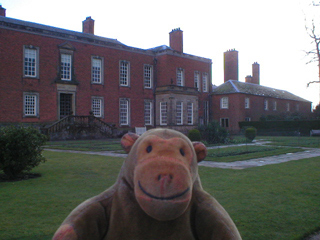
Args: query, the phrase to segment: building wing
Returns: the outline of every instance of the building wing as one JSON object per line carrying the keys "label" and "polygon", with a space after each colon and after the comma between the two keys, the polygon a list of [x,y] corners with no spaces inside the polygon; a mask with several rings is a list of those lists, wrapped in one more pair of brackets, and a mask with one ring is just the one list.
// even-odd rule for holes
{"label": "building wing", "polygon": [[307,100],[293,94],[287,91],[269,87],[264,86],[257,84],[250,83],[237,81],[238,80],[228,80],[228,81],[222,84],[214,89],[212,94],[216,95],[220,94],[224,94],[241,93],[251,95],[266,97],[289,100],[305,102],[311,102]]}

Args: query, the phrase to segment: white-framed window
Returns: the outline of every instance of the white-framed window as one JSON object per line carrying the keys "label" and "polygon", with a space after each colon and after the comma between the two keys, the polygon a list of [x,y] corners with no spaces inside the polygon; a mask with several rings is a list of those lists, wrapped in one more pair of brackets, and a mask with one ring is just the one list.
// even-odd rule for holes
{"label": "white-framed window", "polygon": [[39,94],[37,93],[30,93],[26,92],[24,93],[23,94],[23,113],[24,117],[37,117],[39,114]]}
{"label": "white-framed window", "polygon": [[182,125],[183,123],[183,102],[176,102],[176,124],[178,125]]}
{"label": "white-framed window", "polygon": [[199,71],[195,71],[194,74],[194,87],[198,89],[199,92],[200,90],[200,72]]}
{"label": "white-framed window", "polygon": [[145,125],[152,125],[153,121],[153,104],[152,100],[145,100],[144,103],[144,115]]}
{"label": "white-framed window", "polygon": [[290,103],[288,103],[290,102],[286,103],[286,111],[290,111]]}
{"label": "white-framed window", "polygon": [[103,82],[103,58],[98,57],[94,56],[91,59],[91,82],[94,84],[102,84]]}
{"label": "white-framed window", "polygon": [[61,56],[60,70],[60,74],[61,80],[67,81],[71,81],[72,71],[72,55],[70,54],[66,54],[62,53]]}
{"label": "white-framed window", "polygon": [[104,113],[104,102],[102,97],[92,97],[91,102],[91,109],[93,113],[94,116],[97,117],[103,117]]}
{"label": "white-framed window", "polygon": [[207,73],[203,73],[202,78],[202,86],[203,92],[208,92],[208,74]]}
{"label": "white-framed window", "polygon": [[268,104],[268,100],[266,98],[264,101],[264,110],[268,110],[269,108]]}
{"label": "white-framed window", "polygon": [[250,122],[251,121],[251,117],[245,117],[245,121]]}
{"label": "white-framed window", "polygon": [[229,104],[228,97],[222,97],[220,101],[220,108],[223,109],[228,109],[229,108]]}
{"label": "white-framed window", "polygon": [[229,118],[221,118],[220,121],[220,126],[223,127],[228,128],[229,126]]}
{"label": "white-framed window", "polygon": [[184,86],[184,70],[181,68],[177,68],[177,86]]}
{"label": "white-framed window", "polygon": [[23,52],[24,56],[24,61],[23,71],[24,77],[34,78],[38,77],[39,60],[39,48],[38,48],[31,46],[24,46]]}
{"label": "white-framed window", "polygon": [[130,86],[130,62],[126,61],[120,61],[120,86]]}
{"label": "white-framed window", "polygon": [[193,104],[192,102],[188,102],[187,105],[187,124],[189,125],[193,125]]}
{"label": "white-framed window", "polygon": [[129,111],[129,99],[120,99],[119,104],[120,120],[120,125],[129,125],[130,112]]}
{"label": "white-framed window", "polygon": [[273,104],[273,111],[276,111],[277,109],[277,101],[274,101]]}
{"label": "white-framed window", "polygon": [[153,69],[152,65],[144,65],[144,88],[152,88],[153,71]]}
{"label": "white-framed window", "polygon": [[160,102],[160,125],[167,125],[167,102]]}
{"label": "white-framed window", "polygon": [[296,105],[296,111],[299,111],[300,110],[300,106],[298,102]]}
{"label": "white-framed window", "polygon": [[249,109],[250,107],[250,98],[246,97],[245,100],[245,109]]}

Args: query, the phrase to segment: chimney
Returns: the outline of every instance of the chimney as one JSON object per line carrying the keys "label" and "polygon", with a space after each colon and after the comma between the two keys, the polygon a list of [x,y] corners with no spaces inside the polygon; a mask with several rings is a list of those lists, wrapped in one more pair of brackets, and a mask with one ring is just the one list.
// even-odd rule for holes
{"label": "chimney", "polygon": [[245,82],[248,83],[252,83],[252,79],[253,79],[251,75],[247,75],[245,78]]}
{"label": "chimney", "polygon": [[94,20],[90,17],[92,16],[88,17],[87,16],[86,20],[83,21],[83,31],[81,32],[85,33],[94,34]]}
{"label": "chimney", "polygon": [[0,16],[6,17],[6,9],[1,6],[3,5],[0,5]]}
{"label": "chimney", "polygon": [[175,28],[177,29],[173,29],[169,34],[170,34],[170,47],[174,50],[179,52],[183,52],[183,31],[179,29],[181,28]]}
{"label": "chimney", "polygon": [[260,85],[260,65],[256,62],[255,61],[252,65],[252,83]]}
{"label": "chimney", "polygon": [[237,80],[238,82],[238,51],[234,50],[236,49],[231,49],[224,53],[224,82],[228,81],[229,80]]}

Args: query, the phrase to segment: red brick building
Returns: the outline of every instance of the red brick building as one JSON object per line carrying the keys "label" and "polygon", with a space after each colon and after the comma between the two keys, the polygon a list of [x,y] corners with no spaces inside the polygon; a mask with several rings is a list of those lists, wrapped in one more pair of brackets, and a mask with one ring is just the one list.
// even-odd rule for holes
{"label": "red brick building", "polygon": [[259,121],[262,116],[285,114],[285,115],[289,115],[296,113],[307,115],[311,113],[311,102],[306,100],[286,91],[263,86],[260,85],[260,68],[259,64],[255,62],[252,66],[252,76],[250,75],[246,77],[245,82],[238,81],[238,52],[235,50],[230,50],[224,53],[225,73],[224,83],[213,89],[211,96],[211,105],[212,119],[220,122],[220,125],[228,129],[232,133],[239,133],[240,129],[238,123],[242,121]]}
{"label": "red brick building", "polygon": [[145,126],[152,127],[163,126],[175,128],[183,131],[209,121],[209,94],[212,90],[211,77],[211,59],[190,55],[183,52],[183,32],[179,29],[175,29],[170,32],[170,46],[162,46],[149,49],[141,49],[127,46],[117,40],[94,35],[94,20],[89,17],[83,22],[83,32],[77,32],[19,20],[6,17],[6,10],[0,5],[0,124],[9,123],[31,123],[41,125],[46,125],[55,122],[68,115],[88,115],[90,111],[96,116],[107,122],[114,123],[118,127],[130,128]]}
{"label": "red brick building", "polygon": [[280,113],[310,113],[312,103],[285,91],[261,86],[259,64],[254,62],[252,76],[246,76],[246,82],[238,82],[238,52],[234,50],[227,51],[224,56],[225,83],[212,90],[211,59],[191,55],[183,52],[183,32],[179,29],[172,30],[169,35],[170,44],[148,49],[141,49],[127,46],[117,40],[94,35],[94,20],[89,17],[83,21],[83,32],[77,32],[6,17],[6,10],[0,6],[0,125],[11,123],[30,123],[40,126],[46,126],[70,115],[85,116],[91,113],[105,122],[115,124],[117,128],[151,127],[163,127],[174,128],[186,133],[188,129],[194,128],[201,124],[205,124],[212,120],[217,120],[232,133],[239,133],[238,121],[258,121],[262,115],[270,115]]}

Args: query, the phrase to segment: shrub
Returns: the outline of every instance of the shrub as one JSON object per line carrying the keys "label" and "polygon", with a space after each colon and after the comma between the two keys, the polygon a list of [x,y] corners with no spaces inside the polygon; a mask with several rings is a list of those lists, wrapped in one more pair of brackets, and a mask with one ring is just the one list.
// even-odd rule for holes
{"label": "shrub", "polygon": [[255,128],[251,127],[248,127],[245,131],[245,135],[246,139],[250,142],[252,142],[256,136],[256,132],[257,132]]}
{"label": "shrub", "polygon": [[201,133],[202,139],[204,139],[207,143],[212,144],[218,143],[222,143],[224,144],[229,142],[229,135],[228,131],[224,128],[220,126],[220,124],[216,121],[212,121],[214,122],[211,122],[207,125],[203,125],[199,126],[199,130]]}
{"label": "shrub", "polygon": [[38,132],[35,128],[31,127],[24,128],[22,127],[9,126],[7,127],[0,128],[0,169],[12,180],[25,171],[29,171],[33,168],[37,166],[42,162],[45,162],[45,158],[41,154],[44,145],[47,139],[46,136]]}
{"label": "shrub", "polygon": [[192,141],[201,141],[201,135],[199,130],[197,129],[193,129],[191,130],[190,130],[188,134],[188,138]]}

